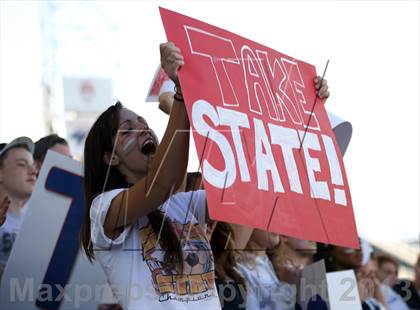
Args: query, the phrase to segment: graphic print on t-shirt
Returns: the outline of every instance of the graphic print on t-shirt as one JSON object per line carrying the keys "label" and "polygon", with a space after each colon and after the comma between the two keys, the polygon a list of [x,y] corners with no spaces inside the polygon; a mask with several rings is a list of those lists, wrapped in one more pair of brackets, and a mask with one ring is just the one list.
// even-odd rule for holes
{"label": "graphic print on t-shirt", "polygon": [[0,266],[5,265],[9,256],[14,242],[17,234],[13,232],[2,232],[0,229]]}
{"label": "graphic print on t-shirt", "polygon": [[[140,229],[139,234],[142,245],[143,256],[152,274],[152,282],[156,291],[160,296],[158,301],[175,300],[189,302],[204,299],[214,295],[215,282],[214,275],[214,265],[212,253],[203,231],[199,224],[191,225],[187,223],[184,230],[184,236],[189,235],[188,239],[185,237],[180,241],[183,248],[183,272],[181,274],[172,268],[165,267],[164,258],[164,252],[157,243],[157,237],[150,224]],[[171,223],[178,237],[182,234],[183,224],[176,222]]]}

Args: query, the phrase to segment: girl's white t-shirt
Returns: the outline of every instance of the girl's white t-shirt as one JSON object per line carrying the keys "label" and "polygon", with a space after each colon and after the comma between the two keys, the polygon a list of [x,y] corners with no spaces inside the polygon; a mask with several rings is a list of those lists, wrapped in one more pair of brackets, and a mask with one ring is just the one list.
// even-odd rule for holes
{"label": "girl's white t-shirt", "polygon": [[170,197],[159,209],[164,215],[166,221],[171,221],[175,231],[182,243],[184,260],[183,264],[184,268],[182,275],[164,265],[164,252],[160,248],[158,238],[146,216],[140,218],[134,223],[128,226],[124,230],[116,239],[112,240],[105,235],[103,225],[112,200],[125,189],[116,189],[104,193],[98,196],[93,200],[90,211],[91,229],[91,238],[95,256],[105,272],[109,284],[116,298],[124,309],[201,309],[220,309],[220,304],[215,285],[214,262],[209,241],[206,237],[204,227],[205,222],[206,202],[204,190],[178,193]]}

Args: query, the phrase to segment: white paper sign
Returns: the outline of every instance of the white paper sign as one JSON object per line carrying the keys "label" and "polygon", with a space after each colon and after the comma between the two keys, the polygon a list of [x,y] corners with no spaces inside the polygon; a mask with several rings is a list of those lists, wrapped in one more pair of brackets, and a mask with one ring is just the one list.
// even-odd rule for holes
{"label": "white paper sign", "polygon": [[343,271],[327,273],[326,277],[328,284],[328,292],[331,309],[338,310],[362,310],[361,303],[358,290],[356,278],[353,270],[347,270]]}
{"label": "white paper sign", "polygon": [[175,92],[174,89],[175,84],[169,78],[163,70],[160,65],[159,65],[156,71],[149,88],[146,98],[146,102],[158,102],[159,100],[159,95],[166,92]]}

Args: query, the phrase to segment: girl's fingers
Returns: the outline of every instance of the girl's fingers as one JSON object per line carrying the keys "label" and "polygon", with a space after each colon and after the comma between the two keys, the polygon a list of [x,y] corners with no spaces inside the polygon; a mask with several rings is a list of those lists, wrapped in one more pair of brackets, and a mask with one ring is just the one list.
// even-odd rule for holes
{"label": "girl's fingers", "polygon": [[0,212],[0,218],[3,218],[7,213],[9,207],[7,206],[3,208]]}
{"label": "girl's fingers", "polygon": [[5,206],[1,208],[0,211],[0,218],[6,215],[8,210],[9,206]]}
{"label": "girl's fingers", "polygon": [[321,90],[319,89],[325,86],[329,86],[326,84],[328,83],[326,79],[323,79],[319,76],[318,76],[314,78],[315,87],[317,90]]}
{"label": "girl's fingers", "polygon": [[160,44],[163,45],[164,52],[169,53],[174,52],[181,53],[181,52],[180,48],[176,47],[173,42],[167,42],[169,43]]}
{"label": "girl's fingers", "polygon": [[175,60],[180,61],[184,61],[184,56],[183,58],[182,54],[174,54],[174,56]]}
{"label": "girl's fingers", "polygon": [[175,67],[184,65],[184,57],[183,59],[182,55],[170,55],[172,56],[168,59],[170,64],[170,65],[174,65]]}
{"label": "girl's fingers", "polygon": [[9,206],[11,201],[10,200],[8,197],[5,197],[0,205],[0,209],[5,208],[3,207],[7,207]]}
{"label": "girl's fingers", "polygon": [[328,98],[330,93],[329,94],[328,87],[327,85],[323,86],[318,92],[318,96],[321,98]]}
{"label": "girl's fingers", "polygon": [[10,200],[6,197],[3,201],[3,202],[0,206],[0,225],[1,225],[5,222],[6,218],[6,215],[10,204]]}
{"label": "girl's fingers", "polygon": [[316,86],[317,90],[322,89],[324,87],[328,87],[327,83],[324,79],[322,83],[320,83],[320,82],[316,84]]}
{"label": "girl's fingers", "polygon": [[325,93],[328,91],[328,85],[323,85],[320,90],[319,92],[320,94]]}
{"label": "girl's fingers", "polygon": [[171,49],[172,52],[176,53],[181,54],[181,49],[175,46],[174,45]]}
{"label": "girl's fingers", "polygon": [[160,44],[161,60],[162,67],[168,76],[177,84],[178,79],[177,74],[179,70],[184,64],[184,59],[181,53],[181,49],[177,47],[171,42]]}

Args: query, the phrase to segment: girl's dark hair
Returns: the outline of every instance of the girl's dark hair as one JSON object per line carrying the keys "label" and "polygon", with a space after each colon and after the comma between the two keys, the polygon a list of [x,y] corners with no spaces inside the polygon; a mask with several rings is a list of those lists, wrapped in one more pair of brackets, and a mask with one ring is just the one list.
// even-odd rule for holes
{"label": "girl's dark hair", "polygon": [[186,191],[192,191],[202,189],[202,174],[199,172],[188,172],[187,174],[186,187]]}
{"label": "girl's dark hair", "polygon": [[[313,259],[314,262],[324,259],[325,263],[326,271],[329,272],[339,271],[342,270],[342,267],[338,266],[334,258],[333,250],[337,247],[336,246],[332,244],[317,243],[317,251],[314,256]],[[350,269],[354,269],[351,267],[347,268]]]}
{"label": "girl's dark hair", "polygon": [[[126,188],[132,185],[128,183],[117,167],[107,165],[104,161],[104,154],[107,152],[112,153],[114,145],[113,141],[118,131],[119,125],[119,113],[124,106],[119,102],[110,107],[98,117],[89,132],[86,139],[84,153],[84,173],[85,201],[84,220],[81,229],[80,239],[85,252],[90,262],[95,258],[91,240],[91,233],[90,210],[91,204],[94,198],[104,192],[119,188]],[[164,260],[169,268],[175,267],[182,268],[183,257],[180,242],[170,222],[164,220],[163,212],[156,210],[147,215],[151,225],[157,236],[163,222],[161,234],[160,243],[161,247],[165,252]]]}
{"label": "girl's dark hair", "polygon": [[334,245],[321,243],[317,243],[317,250],[313,258],[313,261],[316,262],[323,259],[325,264],[326,270],[328,272],[338,271],[334,263],[333,258],[332,251],[334,247]]}
{"label": "girl's dark hair", "polygon": [[210,241],[213,254],[215,262],[215,272],[222,282],[226,283],[230,279],[234,280],[235,283],[245,286],[245,282],[241,275],[233,268],[237,266],[236,252],[234,240],[235,240],[234,232],[231,226],[227,223],[222,222],[218,222],[214,230]]}
{"label": "girl's dark hair", "polygon": [[56,134],[51,134],[40,139],[36,142],[35,143],[35,147],[33,155],[34,159],[43,162],[47,153],[48,150],[52,147],[57,144],[61,144],[68,145],[67,141],[63,138],[60,137]]}

